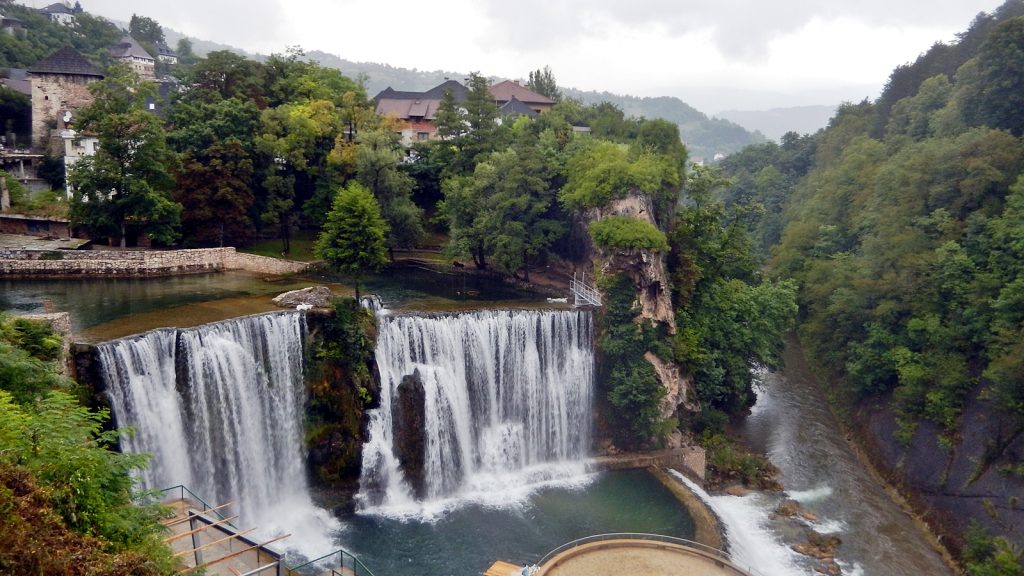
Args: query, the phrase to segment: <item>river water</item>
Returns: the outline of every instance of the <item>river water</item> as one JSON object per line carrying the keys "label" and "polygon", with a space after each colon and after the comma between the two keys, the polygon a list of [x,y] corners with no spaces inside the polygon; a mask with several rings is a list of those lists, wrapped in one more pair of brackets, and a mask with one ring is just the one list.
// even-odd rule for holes
{"label": "river water", "polygon": [[[752,448],[765,454],[781,471],[780,479],[793,499],[821,520],[812,527],[821,532],[836,532],[843,539],[836,555],[846,574],[862,574],[866,576],[944,576],[953,574],[907,514],[893,502],[882,486],[864,467],[847,442],[835,417],[829,409],[827,400],[805,360],[799,344],[795,340],[788,343],[785,354],[785,370],[764,375],[757,401],[742,430]],[[766,511],[778,505],[778,499],[752,494],[744,498],[721,496],[725,504],[748,506],[752,515],[761,514],[761,523],[780,543],[791,544],[800,540],[801,534],[795,534],[781,522],[773,523]],[[803,557],[790,560],[804,569],[793,573],[808,573]]]}

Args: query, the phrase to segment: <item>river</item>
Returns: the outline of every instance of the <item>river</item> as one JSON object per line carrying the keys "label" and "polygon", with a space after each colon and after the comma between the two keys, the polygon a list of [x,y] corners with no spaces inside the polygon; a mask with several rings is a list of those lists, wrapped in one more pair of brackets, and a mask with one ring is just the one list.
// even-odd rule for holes
{"label": "river", "polygon": [[[868,576],[944,576],[953,574],[916,525],[912,518],[893,502],[884,488],[863,465],[849,445],[836,418],[829,409],[827,400],[806,362],[798,342],[790,340],[785,351],[785,367],[782,371],[763,375],[763,385],[758,392],[758,399],[743,427],[743,432],[752,449],[765,453],[781,472],[780,479],[790,496],[820,519],[816,530],[837,532],[843,540],[836,555],[846,574],[862,574]],[[787,544],[795,543],[800,537],[781,522],[773,522],[766,513],[762,519],[776,539]],[[751,509],[764,511],[777,505],[778,500],[764,495],[746,496]]]}

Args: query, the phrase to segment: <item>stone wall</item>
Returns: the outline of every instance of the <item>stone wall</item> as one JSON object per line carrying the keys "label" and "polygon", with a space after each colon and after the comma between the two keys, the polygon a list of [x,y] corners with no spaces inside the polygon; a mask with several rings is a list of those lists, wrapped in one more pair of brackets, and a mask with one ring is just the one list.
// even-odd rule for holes
{"label": "stone wall", "polygon": [[232,247],[222,248],[161,251],[129,251],[95,250],[70,251],[58,250],[26,250],[6,249],[0,250],[0,275],[44,277],[90,276],[160,276],[233,270],[242,270],[265,274],[285,274],[301,272],[309,267],[307,263],[239,253]]}

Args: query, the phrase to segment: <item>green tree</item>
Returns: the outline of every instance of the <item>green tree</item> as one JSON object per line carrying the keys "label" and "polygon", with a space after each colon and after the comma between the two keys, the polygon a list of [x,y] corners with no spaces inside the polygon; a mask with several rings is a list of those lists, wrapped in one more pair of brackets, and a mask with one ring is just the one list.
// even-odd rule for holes
{"label": "green tree", "polygon": [[529,76],[526,87],[557,102],[562,99],[562,94],[558,86],[554,76],[549,66],[545,66],[544,68],[529,72]]}
{"label": "green tree", "polygon": [[974,120],[989,126],[1007,130],[1017,136],[1024,135],[1024,116],[1021,112],[1024,107],[1024,15],[1004,22],[997,26],[987,38],[978,57],[979,82],[976,86],[976,94],[972,116]]}
{"label": "green tree", "polygon": [[169,199],[173,181],[166,169],[174,160],[166,145],[164,131],[159,118],[146,110],[147,99],[156,97],[152,83],[142,81],[126,65],[116,64],[109,68],[106,78],[88,87],[96,100],[79,113],[80,130],[97,134],[100,146],[94,156],[81,159],[70,172],[69,180],[74,189],[71,216],[76,224],[86,226],[94,237],[120,238],[121,247],[125,246],[129,237],[144,234],[154,241],[167,244],[177,240],[181,206]]}
{"label": "green tree", "polygon": [[415,181],[399,168],[404,154],[398,134],[385,124],[376,129],[361,132],[357,140],[356,163],[357,180],[373,193],[380,204],[382,215],[390,230],[386,244],[393,259],[393,249],[414,247],[423,235],[423,211],[410,200]]}
{"label": "green tree", "polygon": [[357,182],[351,182],[337,193],[331,211],[315,245],[315,252],[318,257],[324,259],[332,270],[352,278],[355,284],[356,299],[359,299],[359,284],[366,273],[380,270],[387,262],[386,241],[387,225],[380,213],[380,207],[370,191]]}
{"label": "green tree", "polygon": [[133,14],[130,20],[128,33],[138,41],[146,43],[153,47],[165,44],[165,37],[161,25],[154,19],[147,17]]}

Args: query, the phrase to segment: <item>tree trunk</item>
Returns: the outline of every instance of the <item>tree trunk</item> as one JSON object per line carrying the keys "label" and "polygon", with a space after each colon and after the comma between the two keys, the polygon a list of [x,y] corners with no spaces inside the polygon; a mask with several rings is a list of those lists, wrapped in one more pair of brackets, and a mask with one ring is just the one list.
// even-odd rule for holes
{"label": "tree trunk", "polygon": [[126,248],[126,225],[124,220],[121,221],[120,232],[121,237],[120,240],[120,248]]}
{"label": "tree trunk", "polygon": [[282,256],[290,253],[290,227],[288,223],[288,214],[282,214],[279,219],[280,227],[280,234],[282,242]]}
{"label": "tree trunk", "polygon": [[523,278],[525,282],[530,282],[529,273],[529,269],[528,256],[525,250],[523,252]]}

